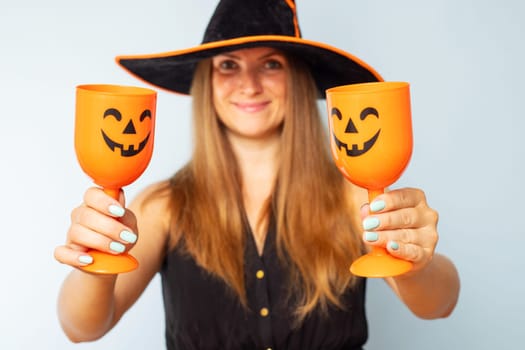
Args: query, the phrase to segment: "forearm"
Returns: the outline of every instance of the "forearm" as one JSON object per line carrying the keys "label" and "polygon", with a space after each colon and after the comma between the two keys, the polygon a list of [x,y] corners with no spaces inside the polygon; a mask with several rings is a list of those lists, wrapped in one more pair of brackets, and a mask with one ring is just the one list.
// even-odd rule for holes
{"label": "forearm", "polygon": [[94,340],[99,338],[109,331],[115,322],[115,313],[114,290],[116,279],[116,275],[96,275],[83,272],[79,270],[73,270],[68,276],[64,282],[59,295],[58,306],[58,315],[63,329],[69,339],[75,342],[88,341]]}
{"label": "forearm", "polygon": [[459,278],[456,268],[450,260],[444,256],[435,254],[431,262],[422,270],[397,277],[392,279],[392,286],[400,298],[416,316],[426,319],[430,319],[446,317],[451,313],[455,306],[458,298],[460,285]]}

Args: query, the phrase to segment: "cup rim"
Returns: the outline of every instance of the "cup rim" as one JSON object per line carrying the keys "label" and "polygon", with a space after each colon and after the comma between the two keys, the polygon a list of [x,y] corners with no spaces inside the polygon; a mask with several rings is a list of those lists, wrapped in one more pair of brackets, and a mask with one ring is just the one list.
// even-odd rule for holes
{"label": "cup rim", "polygon": [[344,94],[353,93],[351,94],[359,93],[363,94],[374,93],[392,90],[400,89],[404,89],[409,87],[409,83],[401,81],[385,81],[381,82],[373,82],[353,84],[337,86],[326,90],[326,94]]}
{"label": "cup rim", "polygon": [[148,88],[133,86],[110,84],[83,84],[76,87],[77,91],[96,94],[119,95],[125,96],[156,95],[156,91]]}

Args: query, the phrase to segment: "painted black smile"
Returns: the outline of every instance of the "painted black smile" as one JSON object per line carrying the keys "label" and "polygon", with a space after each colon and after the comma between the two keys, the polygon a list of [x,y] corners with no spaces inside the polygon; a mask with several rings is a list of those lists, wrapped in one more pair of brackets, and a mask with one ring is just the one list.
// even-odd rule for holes
{"label": "painted black smile", "polygon": [[149,139],[150,135],[150,133],[148,133],[148,134],[144,140],[139,144],[138,149],[135,149],[135,145],[133,144],[129,145],[126,150],[123,144],[115,142],[109,137],[105,134],[103,130],[101,130],[104,140],[109,148],[113,151],[118,147],[121,151],[121,156],[126,157],[131,157],[136,155],[142,151],[146,145]]}
{"label": "painted black smile", "polygon": [[344,143],[337,138],[335,134],[333,134],[334,139],[335,143],[339,150],[345,149],[347,156],[354,157],[359,156],[365,153],[371,149],[375,143],[379,136],[381,130],[378,130],[374,136],[364,143],[362,148],[360,150],[358,144],[352,144],[350,149],[347,143]]}

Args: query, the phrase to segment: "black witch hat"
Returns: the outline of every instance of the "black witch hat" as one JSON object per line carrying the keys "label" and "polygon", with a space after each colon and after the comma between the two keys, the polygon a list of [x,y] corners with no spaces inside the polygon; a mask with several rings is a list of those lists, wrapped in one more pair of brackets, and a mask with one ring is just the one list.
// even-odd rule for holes
{"label": "black witch hat", "polygon": [[211,18],[200,45],[188,49],[145,55],[120,55],[116,59],[121,66],[140,79],[163,89],[184,94],[189,94],[195,68],[198,61],[225,52],[245,48],[265,46],[272,47],[294,54],[304,60],[309,66],[321,95],[325,95],[325,90],[334,86],[368,82],[382,81],[381,76],[370,66],[352,54],[323,43],[302,39],[296,13],[296,6],[293,0],[221,0]]}

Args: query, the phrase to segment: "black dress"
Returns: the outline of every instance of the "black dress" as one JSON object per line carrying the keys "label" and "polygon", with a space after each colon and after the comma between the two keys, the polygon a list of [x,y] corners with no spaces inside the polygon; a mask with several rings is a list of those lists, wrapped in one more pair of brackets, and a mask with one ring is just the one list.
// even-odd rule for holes
{"label": "black dress", "polygon": [[367,339],[367,324],[364,307],[365,279],[359,279],[355,287],[344,294],[343,301],[346,306],[345,310],[330,307],[328,317],[314,312],[297,327],[293,327],[292,308],[285,289],[286,270],[278,261],[275,242],[275,229],[271,226],[268,232],[262,256],[258,255],[251,231],[247,230],[245,254],[245,275],[248,301],[250,310],[244,309],[234,294],[221,280],[197,266],[194,260],[177,248],[167,255],[161,271],[166,323],[166,342],[168,350],[241,349],[272,349],[276,350],[293,349],[324,349],[328,350],[343,349],[355,350],[360,349]]}

